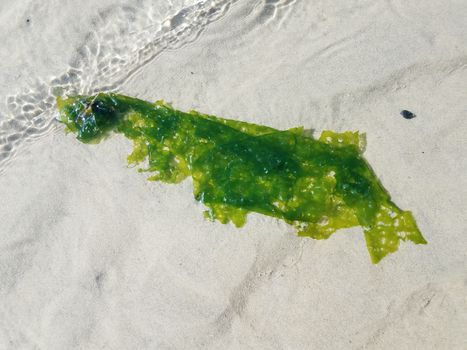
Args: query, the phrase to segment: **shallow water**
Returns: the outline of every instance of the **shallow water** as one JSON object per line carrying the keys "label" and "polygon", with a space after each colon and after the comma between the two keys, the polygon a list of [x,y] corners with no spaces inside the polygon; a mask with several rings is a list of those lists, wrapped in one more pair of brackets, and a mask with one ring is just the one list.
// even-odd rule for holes
{"label": "shallow water", "polygon": [[[446,2],[360,1],[241,0],[233,1],[126,1],[34,2],[25,0],[9,3],[0,1],[0,199],[0,348],[52,349],[75,348],[168,348],[292,349],[315,348],[465,348],[467,232],[465,226],[467,187],[465,148],[467,77],[466,5],[463,1]],[[396,203],[414,214],[428,246],[405,245],[375,268],[368,259],[361,230],[342,230],[326,241],[297,238],[290,227],[272,219],[253,214],[242,229],[203,220],[203,206],[194,202],[189,181],[173,186],[147,182],[144,175],[126,167],[126,156],[132,147],[122,138],[116,136],[97,146],[81,145],[56,122],[55,95],[116,91],[151,101],[163,98],[179,109],[198,111],[283,129],[303,125],[306,129],[359,130],[367,135],[366,157]],[[417,115],[408,121],[399,113],[406,109]]]}
{"label": "shallow water", "polygon": [[[28,32],[24,35],[25,39],[19,49],[23,55],[19,70],[32,75],[24,78],[25,82],[34,81],[22,87],[22,92],[4,89],[1,93],[8,96],[1,112],[1,131],[0,138],[3,151],[0,155],[0,168],[12,156],[19,145],[33,138],[37,138],[56,129],[57,125],[53,118],[56,96],[71,94],[90,94],[100,91],[118,91],[128,79],[165,50],[179,48],[196,39],[207,25],[223,16],[228,9],[235,1],[192,1],[161,2],[144,1],[134,5],[125,5],[115,2],[100,3],[98,8],[91,2],[65,6],[66,11],[60,15],[59,23],[54,25],[61,40],[51,39],[52,47],[47,47],[42,54],[40,47],[35,47],[34,38],[43,27],[49,25],[49,21],[45,21],[40,17],[50,18],[51,9],[62,6],[58,4],[36,5],[27,11],[18,21],[25,31],[38,31],[28,37]],[[63,72],[55,73],[53,67],[45,67],[43,76],[29,73],[28,68],[36,66],[48,66],[51,62],[50,53],[57,56],[63,53],[63,47],[68,48],[73,47],[60,58],[53,57],[59,65],[66,67]],[[85,19],[80,19],[79,27],[62,31],[73,18],[75,11],[80,12]],[[46,38],[40,38],[43,44],[49,43]],[[15,86],[17,91],[23,83]]]}

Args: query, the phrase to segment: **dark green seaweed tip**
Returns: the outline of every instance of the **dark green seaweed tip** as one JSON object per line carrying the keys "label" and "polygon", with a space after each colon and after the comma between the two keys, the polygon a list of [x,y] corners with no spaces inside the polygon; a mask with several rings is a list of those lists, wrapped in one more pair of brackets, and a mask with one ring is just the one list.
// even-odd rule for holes
{"label": "dark green seaweed tip", "polygon": [[120,107],[116,95],[100,93],[94,96],[80,96],[80,95],[68,97],[64,99],[57,97],[57,105],[60,115],[59,120],[66,125],[67,131],[75,133],[80,141],[87,143],[97,143],[107,136],[110,131],[116,126],[123,112]]}

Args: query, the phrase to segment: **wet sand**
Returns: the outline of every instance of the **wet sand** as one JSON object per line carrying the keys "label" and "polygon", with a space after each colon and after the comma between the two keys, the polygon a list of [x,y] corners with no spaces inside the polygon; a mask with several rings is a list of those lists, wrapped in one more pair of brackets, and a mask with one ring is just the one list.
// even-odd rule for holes
{"label": "wet sand", "polygon": [[[5,349],[225,349],[466,349],[467,307],[467,228],[465,219],[467,191],[467,138],[467,41],[466,4],[459,2],[346,1],[318,2],[282,1],[219,1],[214,3],[142,1],[138,6],[113,2],[67,4],[57,1],[34,5],[30,2],[0,3],[2,49],[0,53],[0,272],[0,348]],[[165,99],[181,110],[194,109],[228,118],[243,120],[283,129],[303,125],[306,129],[366,132],[367,141],[366,157],[399,207],[412,211],[428,245],[406,243],[376,266],[370,262],[361,228],[342,230],[323,242],[295,236],[292,228],[272,218],[253,214],[242,229],[203,219],[203,206],[193,199],[190,180],[176,186],[145,181],[145,175],[125,166],[131,144],[118,135],[98,145],[81,145],[57,123],[54,97],[59,94],[86,93],[110,89],[148,100]],[[405,109],[417,116],[408,120],[399,114]]]}

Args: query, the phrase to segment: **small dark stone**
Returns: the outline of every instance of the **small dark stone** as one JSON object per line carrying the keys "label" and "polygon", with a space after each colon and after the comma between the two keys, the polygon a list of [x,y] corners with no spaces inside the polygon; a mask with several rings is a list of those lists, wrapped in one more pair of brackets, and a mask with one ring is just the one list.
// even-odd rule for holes
{"label": "small dark stone", "polygon": [[403,118],[407,119],[411,119],[416,117],[417,116],[413,113],[407,110],[402,110],[400,113]]}
{"label": "small dark stone", "polygon": [[98,288],[101,288],[103,283],[103,281],[105,277],[105,273],[103,272],[99,272],[95,277],[95,281]]}
{"label": "small dark stone", "polygon": [[30,19],[29,18],[25,20],[27,21],[25,22],[30,23]]}
{"label": "small dark stone", "polygon": [[191,74],[194,74],[194,72],[191,72]]}

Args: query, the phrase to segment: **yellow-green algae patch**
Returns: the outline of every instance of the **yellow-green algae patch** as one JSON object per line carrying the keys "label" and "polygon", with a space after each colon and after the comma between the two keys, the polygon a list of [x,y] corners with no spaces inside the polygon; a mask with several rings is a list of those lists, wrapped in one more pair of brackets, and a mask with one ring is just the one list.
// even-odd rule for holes
{"label": "yellow-green algae patch", "polygon": [[411,212],[401,210],[394,204],[363,156],[364,140],[358,132],[337,133],[325,130],[318,139],[309,136],[300,128],[281,131],[269,127],[202,114],[194,111],[182,112],[161,101],[151,103],[114,93],[102,94],[94,96],[76,96],[57,100],[61,120],[83,143],[98,143],[112,131],[123,134],[134,142],[134,150],[128,157],[129,164],[146,164],[139,170],[150,174],[149,180],[177,183],[189,176],[193,179],[195,199],[207,205],[206,217],[225,223],[232,222],[237,226],[244,225],[248,212],[255,212],[281,219],[295,227],[300,236],[307,236],[317,239],[326,239],[338,229],[361,225],[364,231],[367,246],[373,263],[378,263],[386,254],[397,251],[400,240],[421,244],[427,244],[417,227]]}

